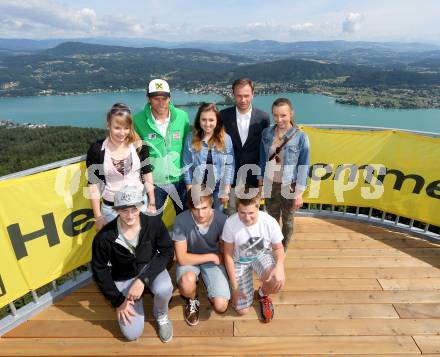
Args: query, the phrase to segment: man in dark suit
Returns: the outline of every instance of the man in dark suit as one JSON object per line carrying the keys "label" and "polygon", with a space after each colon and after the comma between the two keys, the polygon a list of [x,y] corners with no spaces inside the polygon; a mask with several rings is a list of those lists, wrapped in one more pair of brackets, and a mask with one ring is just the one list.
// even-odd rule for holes
{"label": "man in dark suit", "polygon": [[264,129],[270,125],[269,115],[265,112],[252,107],[252,103],[254,92],[254,86],[252,81],[247,78],[240,78],[233,82],[232,89],[236,105],[225,109],[219,112],[226,131],[231,137],[234,149],[235,163],[235,167],[234,182],[227,210],[228,215],[236,212],[235,203],[235,187],[239,186],[258,187],[258,182],[257,175],[249,170],[239,169],[244,165],[259,165],[259,155],[261,138],[261,134]]}

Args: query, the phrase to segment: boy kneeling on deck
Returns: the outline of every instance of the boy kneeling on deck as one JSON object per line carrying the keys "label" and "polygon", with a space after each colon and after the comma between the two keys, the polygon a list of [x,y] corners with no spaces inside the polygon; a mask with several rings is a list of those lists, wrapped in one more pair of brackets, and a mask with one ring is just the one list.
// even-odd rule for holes
{"label": "boy kneeling on deck", "polygon": [[[274,309],[269,294],[278,292],[283,288],[285,281],[284,261],[285,255],[282,243],[283,236],[277,221],[267,213],[259,210],[260,197],[257,189],[251,189],[240,197],[246,198],[237,198],[237,212],[227,219],[221,236],[224,243],[224,255],[225,265],[229,276],[232,292],[232,301],[237,312],[241,315],[248,313],[253,302],[254,297],[253,276],[253,270],[257,274],[262,283],[257,292],[261,310],[261,318],[263,322],[270,322],[274,314]],[[253,194],[250,190],[254,190]]]}
{"label": "boy kneeling on deck", "polygon": [[114,208],[118,214],[117,218],[110,222],[100,230],[94,239],[92,249],[92,270],[95,281],[103,294],[116,309],[117,319],[122,333],[129,340],[134,340],[141,336],[144,328],[144,312],[142,295],[145,289],[154,295],[153,314],[157,323],[159,336],[162,342],[169,342],[173,336],[172,324],[168,317],[168,304],[172,295],[173,286],[166,267],[174,254],[172,241],[166,228],[159,216],[147,216],[140,212],[140,207],[143,203],[142,191],[135,187],[126,186],[114,195]]}
{"label": "boy kneeling on deck", "polygon": [[230,290],[227,276],[223,261],[222,244],[220,239],[227,216],[219,210],[213,209],[213,195],[211,190],[203,185],[193,185],[187,196],[187,204],[190,209],[179,214],[175,219],[173,231],[173,240],[177,259],[176,278],[180,292],[187,300],[184,310],[184,318],[188,325],[194,326],[199,323],[199,307],[200,303],[197,294],[197,282],[200,274],[206,287],[208,296],[214,310],[218,313],[222,313],[226,311],[230,297]]}

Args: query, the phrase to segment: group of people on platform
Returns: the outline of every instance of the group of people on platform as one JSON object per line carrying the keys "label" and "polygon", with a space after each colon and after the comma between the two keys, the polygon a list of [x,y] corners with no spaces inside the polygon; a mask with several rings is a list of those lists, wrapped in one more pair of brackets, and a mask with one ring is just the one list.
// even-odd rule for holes
{"label": "group of people on platform", "polygon": [[[164,79],[154,79],[148,85],[146,107],[134,116],[126,104],[115,103],[107,114],[107,137],[91,145],[86,158],[91,201],[97,233],[92,247],[92,272],[98,287],[116,309],[117,319],[123,334],[129,340],[137,339],[143,332],[145,316],[142,295],[148,292],[153,295],[153,312],[161,341],[168,342],[173,338],[173,327],[168,315],[168,305],[174,289],[168,269],[175,255],[176,263],[176,281],[181,295],[185,298],[184,319],[191,326],[198,325],[200,306],[197,286],[200,276],[206,288],[208,299],[216,313],[226,312],[230,300],[238,315],[246,314],[251,308],[255,295],[260,303],[260,317],[263,322],[270,322],[275,312],[269,295],[281,291],[285,281],[284,258],[293,230],[294,211],[303,205],[302,195],[306,188],[310,155],[310,145],[306,134],[295,124],[292,104],[287,98],[277,98],[272,105],[273,126],[268,114],[252,106],[255,85],[250,79],[240,78],[233,83],[232,90],[236,105],[221,111],[212,103],[204,103],[198,109],[192,131],[187,113],[172,104],[169,85]],[[161,219],[167,197],[172,201],[176,214],[171,236]],[[261,282],[255,292],[252,272],[257,274]],[[265,200],[266,212],[259,209],[262,196]]]}

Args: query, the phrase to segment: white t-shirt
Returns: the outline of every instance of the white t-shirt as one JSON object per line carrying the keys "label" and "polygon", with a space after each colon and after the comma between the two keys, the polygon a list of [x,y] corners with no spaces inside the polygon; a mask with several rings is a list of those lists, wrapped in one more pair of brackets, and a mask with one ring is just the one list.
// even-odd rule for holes
{"label": "white t-shirt", "polygon": [[272,250],[272,244],[279,243],[284,239],[278,222],[271,216],[265,212],[259,211],[257,223],[251,226],[246,226],[239,218],[238,213],[234,214],[227,219],[225,223],[222,235],[222,240],[228,243],[234,243],[234,261],[242,263],[250,263],[260,254]]}
{"label": "white t-shirt", "polygon": [[250,107],[248,111],[244,114],[240,113],[236,107],[236,111],[237,125],[242,145],[246,142],[248,136],[250,123],[251,115],[252,111],[252,107]]}

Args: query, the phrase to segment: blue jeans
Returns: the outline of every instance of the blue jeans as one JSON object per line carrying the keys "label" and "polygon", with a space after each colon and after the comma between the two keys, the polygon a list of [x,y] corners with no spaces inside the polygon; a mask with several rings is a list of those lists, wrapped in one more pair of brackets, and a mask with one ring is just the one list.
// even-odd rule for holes
{"label": "blue jeans", "polygon": [[[172,296],[173,286],[170,276],[167,270],[163,270],[152,282],[146,285],[154,296],[153,301],[153,314],[156,319],[160,313],[168,313],[168,305]],[[122,321],[118,321],[122,334],[129,340],[135,340],[141,336],[144,328],[145,320],[145,316],[143,304],[143,297],[135,301],[133,308],[135,312],[135,315],[131,317],[131,322],[127,324],[123,324]],[[116,281],[114,282],[118,290],[124,294],[124,297],[127,294],[129,289],[136,278],[137,277],[122,281]]]}
{"label": "blue jeans", "polygon": [[223,204],[221,204],[219,196],[220,193],[219,188],[219,184],[218,182],[214,190],[213,191],[213,208],[223,212],[224,207]]}
{"label": "blue jeans", "polygon": [[156,208],[159,213],[158,213],[161,217],[163,212],[165,201],[169,195],[173,203],[176,215],[180,213],[186,209],[187,203],[187,193],[186,186],[183,180],[174,183],[166,184],[159,184],[155,185],[155,192]]}

